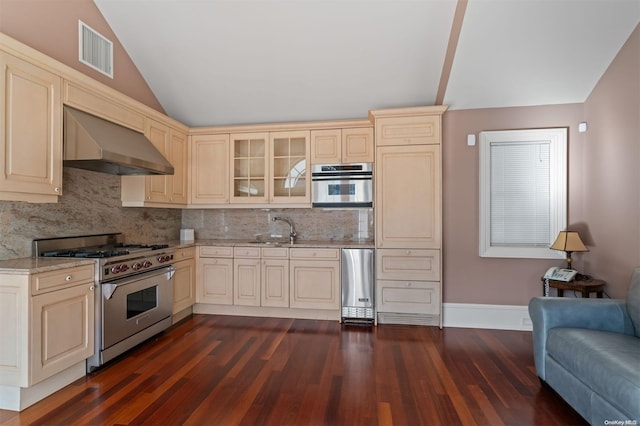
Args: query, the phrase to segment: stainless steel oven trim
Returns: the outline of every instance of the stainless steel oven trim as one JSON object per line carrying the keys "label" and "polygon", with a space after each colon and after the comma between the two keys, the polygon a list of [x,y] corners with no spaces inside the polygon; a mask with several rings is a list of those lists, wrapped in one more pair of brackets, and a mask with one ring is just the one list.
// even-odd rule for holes
{"label": "stainless steel oven trim", "polygon": [[[369,208],[373,207],[373,164],[369,163],[358,163],[343,165],[318,164],[312,166],[312,207],[319,208]],[[332,193],[331,186],[349,186],[353,188],[349,193],[345,193],[341,190],[337,193]]]}

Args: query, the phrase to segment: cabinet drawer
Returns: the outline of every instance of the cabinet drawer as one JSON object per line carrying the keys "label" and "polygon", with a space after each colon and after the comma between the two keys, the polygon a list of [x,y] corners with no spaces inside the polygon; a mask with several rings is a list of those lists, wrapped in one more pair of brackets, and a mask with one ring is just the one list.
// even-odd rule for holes
{"label": "cabinet drawer", "polygon": [[233,258],[233,247],[211,246],[200,246],[199,249],[199,257],[208,257],[229,258]]}
{"label": "cabinet drawer", "polygon": [[289,259],[289,248],[278,247],[280,248],[262,248],[261,251],[262,258]]}
{"label": "cabinet drawer", "polygon": [[321,260],[339,260],[340,256],[340,249],[322,249],[300,248],[292,248],[290,251],[290,258],[293,259]]}
{"label": "cabinet drawer", "polygon": [[137,131],[143,133],[144,129],[145,118],[143,114],[125,107],[104,95],[82,87],[70,82],[65,81],[64,88],[64,103],[77,108],[94,115],[99,116],[108,120]]}
{"label": "cabinet drawer", "polygon": [[36,274],[32,277],[31,284],[32,295],[40,294],[75,286],[84,283],[94,282],[94,265],[86,265],[73,268],[69,268]]}
{"label": "cabinet drawer", "polygon": [[440,281],[440,251],[427,249],[422,250],[412,249],[378,249],[376,252],[376,278],[381,279],[404,280],[435,281]]}
{"label": "cabinet drawer", "polygon": [[440,115],[424,115],[422,116],[394,117],[382,118],[376,119],[376,145],[401,145],[424,144],[439,144],[441,139],[441,135]]}
{"label": "cabinet drawer", "polygon": [[434,315],[439,314],[440,306],[440,283],[436,282],[404,281],[376,280],[377,292],[376,296],[377,312],[383,312],[406,313],[419,314],[427,314]]}
{"label": "cabinet drawer", "polygon": [[195,247],[191,247],[187,248],[181,249],[176,250],[175,254],[174,255],[174,259],[176,262],[182,260],[190,259],[194,257],[195,255]]}
{"label": "cabinet drawer", "polygon": [[260,258],[260,248],[258,247],[234,247],[234,258]]}

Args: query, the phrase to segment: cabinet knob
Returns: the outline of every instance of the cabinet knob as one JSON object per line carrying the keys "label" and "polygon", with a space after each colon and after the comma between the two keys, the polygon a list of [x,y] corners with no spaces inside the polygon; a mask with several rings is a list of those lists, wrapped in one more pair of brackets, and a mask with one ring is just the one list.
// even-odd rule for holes
{"label": "cabinet knob", "polygon": [[72,279],[72,275],[69,275],[65,277],[66,282],[67,281],[71,281]]}
{"label": "cabinet knob", "polygon": [[59,187],[55,187],[54,190],[54,192],[59,193],[61,192],[61,188]]}
{"label": "cabinet knob", "polygon": [[93,285],[89,287],[89,290],[92,291],[94,290],[95,286],[93,286]]}
{"label": "cabinet knob", "polygon": [[411,250],[407,250],[406,253],[407,255],[411,255]]}
{"label": "cabinet knob", "polygon": [[409,287],[413,286],[412,285],[412,282],[408,282],[407,285]]}

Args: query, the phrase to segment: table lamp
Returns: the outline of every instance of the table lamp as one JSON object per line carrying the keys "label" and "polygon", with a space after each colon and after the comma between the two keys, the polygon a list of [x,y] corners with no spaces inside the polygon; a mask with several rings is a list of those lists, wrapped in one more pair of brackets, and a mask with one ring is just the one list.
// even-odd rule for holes
{"label": "table lamp", "polygon": [[577,231],[561,231],[555,241],[550,247],[550,249],[561,251],[565,251],[566,255],[567,269],[572,269],[572,261],[571,254],[574,252],[585,252],[589,251],[582,241]]}

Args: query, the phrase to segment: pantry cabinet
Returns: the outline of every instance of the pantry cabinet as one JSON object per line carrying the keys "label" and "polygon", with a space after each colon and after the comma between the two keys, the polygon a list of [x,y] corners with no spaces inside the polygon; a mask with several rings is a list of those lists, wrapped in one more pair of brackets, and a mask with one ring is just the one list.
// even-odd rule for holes
{"label": "pantry cabinet", "polygon": [[174,265],[175,270],[173,292],[173,307],[172,312],[174,315],[179,312],[192,306],[195,302],[196,298],[195,294],[196,274],[195,248],[178,249],[174,255]]}
{"label": "pantry cabinet", "polygon": [[0,200],[38,202],[56,202],[62,191],[62,157],[63,153],[62,134],[62,101],[61,97],[62,83],[61,77],[38,66],[4,52],[0,51],[0,130]]}
{"label": "pantry cabinet", "polygon": [[441,269],[442,227],[441,117],[447,107],[438,106],[377,110],[370,111],[370,116],[374,121],[376,145],[375,177],[376,182],[375,217],[376,248],[376,283],[377,317],[379,323],[435,325],[442,327],[441,303],[442,291]]}

